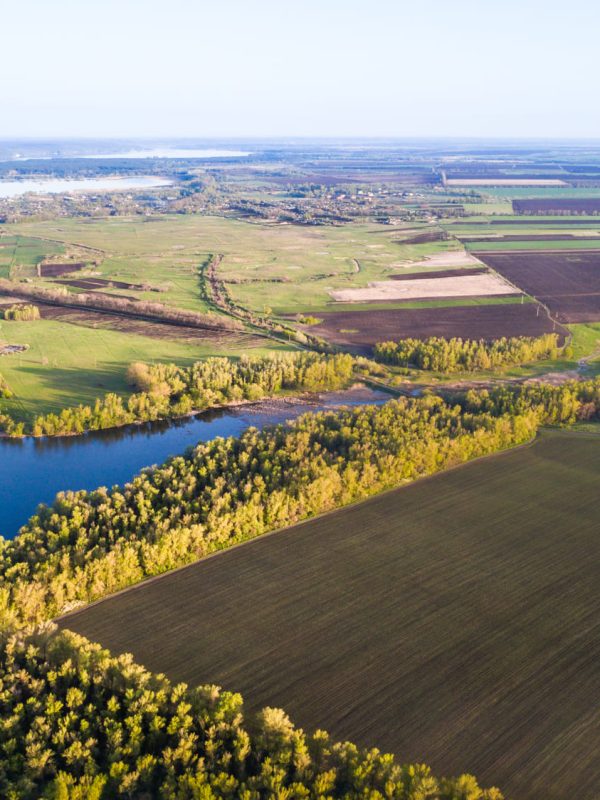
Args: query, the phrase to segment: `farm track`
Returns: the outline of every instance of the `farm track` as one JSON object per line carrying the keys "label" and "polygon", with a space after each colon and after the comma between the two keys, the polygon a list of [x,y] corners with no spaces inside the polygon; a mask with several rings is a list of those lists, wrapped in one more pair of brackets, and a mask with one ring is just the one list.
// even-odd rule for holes
{"label": "farm track", "polygon": [[563,432],[544,435],[531,446],[471,463],[220,554],[127,591],[67,617],[59,622],[118,652],[129,651],[148,668],[194,684],[214,682],[244,694],[250,712],[266,704],[283,705],[297,723],[309,729],[322,725],[338,737],[396,752],[402,761],[426,761],[441,773],[475,772],[483,783],[499,785],[508,796],[524,800],[594,800],[600,775],[597,757],[600,736],[593,699],[600,693],[600,544],[598,539],[596,500],[600,484],[600,450],[598,437]]}

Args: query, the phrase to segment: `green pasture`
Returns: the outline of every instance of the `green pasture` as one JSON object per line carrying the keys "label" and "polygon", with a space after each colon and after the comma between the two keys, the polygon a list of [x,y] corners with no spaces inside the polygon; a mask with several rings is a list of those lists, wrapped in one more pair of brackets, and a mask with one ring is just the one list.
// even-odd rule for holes
{"label": "green pasture", "polygon": [[502,239],[495,239],[488,242],[465,242],[464,245],[467,250],[472,251],[515,251],[528,250],[543,251],[566,250],[600,250],[600,235],[595,239],[546,240],[540,240],[502,241]]}
{"label": "green pasture", "polygon": [[265,339],[265,347],[248,346],[241,340],[221,341],[217,338],[190,343],[169,339],[159,339],[100,328],[85,327],[57,321],[40,320],[33,322],[14,322],[0,321],[0,340],[16,344],[29,344],[29,349],[24,353],[0,357],[0,371],[16,396],[10,400],[0,400],[0,406],[20,419],[28,419],[38,414],[58,411],[64,407],[90,403],[107,392],[128,393],[124,375],[131,361],[172,362],[185,365],[208,356],[230,356],[248,352],[258,355],[277,349],[278,345]]}
{"label": "green pasture", "polygon": [[[197,269],[211,253],[221,253],[224,257],[219,269],[221,278],[252,282],[229,284],[231,295],[241,305],[262,313],[267,306],[277,314],[294,313],[299,309],[323,309],[330,299],[329,290],[365,286],[371,281],[387,277],[406,261],[418,261],[436,253],[458,249],[460,245],[454,240],[412,245],[401,243],[407,235],[407,229],[375,224],[359,224],[341,227],[279,225],[247,222],[225,218],[177,215],[143,219],[117,218],[93,220],[75,219],[19,224],[18,229],[24,233],[94,247],[103,251],[104,259],[98,270],[104,278],[164,287],[168,291],[143,293],[121,290],[116,292],[196,310],[206,310],[201,295]],[[411,225],[411,233],[432,229],[429,225]]]}
{"label": "green pasture", "polygon": [[561,197],[566,198],[575,198],[579,199],[600,197],[600,187],[546,186],[548,187],[532,186],[528,187],[520,186],[516,187],[504,186],[497,187],[489,186],[479,186],[477,188],[481,193],[501,200],[553,198]]}
{"label": "green pasture", "polygon": [[37,265],[45,256],[64,252],[64,247],[59,244],[26,236],[16,235],[0,235],[0,278],[35,278]]}

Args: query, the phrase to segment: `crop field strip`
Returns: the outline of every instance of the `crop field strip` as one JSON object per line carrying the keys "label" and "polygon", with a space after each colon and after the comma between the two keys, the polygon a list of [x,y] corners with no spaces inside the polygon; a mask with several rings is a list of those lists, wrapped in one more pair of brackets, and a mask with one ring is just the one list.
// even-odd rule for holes
{"label": "crop field strip", "polygon": [[558,332],[563,337],[569,332],[552,321],[545,310],[539,304],[529,302],[517,303],[511,302],[498,304],[433,306],[425,308],[412,308],[372,309],[367,313],[348,308],[344,310],[319,312],[320,324],[311,326],[310,331],[333,343],[366,352],[377,342],[409,337],[426,339],[432,336],[493,339],[514,336],[538,336],[544,333]]}
{"label": "crop field strip", "polygon": [[600,237],[582,239],[578,238],[555,240],[545,238],[541,239],[530,238],[527,240],[513,241],[491,238],[485,242],[466,243],[466,247],[469,252],[476,255],[480,253],[493,252],[533,252],[537,251],[550,252],[575,252],[587,250],[600,250]]}
{"label": "crop field strip", "polygon": [[485,236],[460,236],[460,240],[464,243],[487,243],[492,244],[496,243],[501,244],[507,242],[553,241],[574,241],[575,243],[582,242],[595,241],[600,247],[600,236],[577,236],[572,233],[533,233],[529,234],[508,234],[504,235],[492,234]]}
{"label": "crop field strip", "polygon": [[370,282],[368,287],[338,290],[329,292],[334,300],[341,302],[349,302],[388,301],[409,299],[429,299],[435,297],[497,296],[518,293],[514,287],[492,271],[474,271],[467,269],[460,274],[452,277],[442,277],[432,274],[409,281],[388,280]]}
{"label": "crop field strip", "polygon": [[534,445],[467,465],[239,547],[128,591],[62,619],[61,624],[109,647],[115,653],[129,651],[145,666],[191,684],[214,683],[243,693],[250,712],[267,704],[284,706],[298,724],[310,729],[318,725],[338,736],[396,752],[402,760],[426,761],[443,774],[469,770],[519,800],[594,800],[600,776],[597,754],[600,734],[593,698],[600,694],[600,542],[597,529],[597,498],[600,487],[600,449],[598,436],[559,432],[545,434]]}
{"label": "crop field strip", "polygon": [[430,270],[426,272],[420,272],[404,274],[391,274],[388,279],[401,281],[408,280],[419,280],[425,278],[445,278],[470,276],[474,275],[485,274],[489,272],[486,267],[466,267],[455,269],[442,269]]}
{"label": "crop field strip", "polygon": [[[568,197],[561,193],[554,197],[543,197],[533,198],[513,199],[512,203],[515,214],[522,214],[577,213],[583,214],[600,213],[600,197]],[[600,190],[596,189],[588,193],[597,195]]]}
{"label": "crop field strip", "polygon": [[521,252],[479,252],[478,257],[488,265],[524,291],[533,296],[546,305],[557,319],[563,323],[587,322],[600,320],[600,251],[561,251]]}

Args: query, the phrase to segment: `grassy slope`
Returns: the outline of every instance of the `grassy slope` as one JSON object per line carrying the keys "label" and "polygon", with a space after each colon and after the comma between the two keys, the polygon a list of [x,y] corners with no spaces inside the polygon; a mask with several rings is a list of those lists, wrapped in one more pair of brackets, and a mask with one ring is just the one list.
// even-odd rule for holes
{"label": "grassy slope", "polygon": [[243,693],[251,710],[267,704],[283,705],[303,727],[325,726],[335,735],[396,752],[402,760],[424,760],[443,773],[471,771],[520,800],[563,800],[567,797],[592,800],[598,787],[597,751],[600,741],[593,698],[598,693],[600,544],[597,533],[597,495],[600,488],[599,438],[554,432],[532,446],[468,465],[222,554],[107,600],[62,622],[117,652],[129,651],[147,667],[191,683],[214,682]]}
{"label": "grassy slope", "polygon": [[[34,322],[0,322],[0,338],[15,343],[27,343],[31,348],[22,355],[0,357],[0,371],[17,397],[10,401],[0,401],[0,405],[21,419],[80,403],[88,403],[109,391],[126,393],[125,373],[129,364],[134,360],[176,362],[183,365],[210,355],[231,355],[231,349],[221,341],[200,341],[192,344],[171,340],[164,340],[104,329],[94,329],[55,321],[42,320]],[[257,355],[274,349],[265,339],[265,348],[253,348],[249,351]],[[241,345],[235,349],[239,354],[245,350]]]}

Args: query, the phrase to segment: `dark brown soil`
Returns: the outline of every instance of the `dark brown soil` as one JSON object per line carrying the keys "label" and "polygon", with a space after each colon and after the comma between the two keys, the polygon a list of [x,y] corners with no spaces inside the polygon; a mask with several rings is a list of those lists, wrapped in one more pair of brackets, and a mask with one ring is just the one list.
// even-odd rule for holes
{"label": "dark brown soil", "polygon": [[66,262],[64,263],[40,264],[38,267],[40,277],[55,277],[81,270],[87,265],[83,262]]}
{"label": "dark brown soil", "polygon": [[568,332],[559,325],[555,325],[541,306],[535,303],[470,306],[457,306],[411,309],[396,308],[388,310],[319,312],[322,323],[311,327],[311,332],[333,343],[362,353],[369,352],[371,347],[378,342],[411,337],[423,339],[434,336],[492,340],[506,336],[537,336],[554,331],[563,336]]}
{"label": "dark brown soil", "polygon": [[545,304],[559,321],[567,323],[596,321],[600,319],[600,252],[581,250],[563,250],[550,252],[536,251],[477,253],[480,259],[527,293],[535,297]]}
{"label": "dark brown soil", "polygon": [[498,785],[511,800],[596,800],[600,783],[600,731],[596,699],[600,694],[600,546],[597,505],[600,484],[599,438],[555,433],[528,447],[456,469],[228,551],[115,596],[61,620],[61,624],[118,653],[129,652],[146,667],[193,686],[213,683],[243,694],[248,715],[266,705],[283,707],[297,724],[310,731],[320,726],[338,738],[396,753],[400,762],[426,762],[439,774],[474,773],[484,785]]}
{"label": "dark brown soil", "polygon": [[580,199],[576,198],[556,197],[554,198],[522,199],[512,201],[513,211],[517,214],[561,214],[565,213],[572,214],[589,214],[591,215],[600,214],[600,198],[586,198]]}
{"label": "dark brown soil", "polygon": [[107,287],[112,287],[118,289],[124,289],[132,291],[145,291],[150,290],[150,287],[121,281],[96,278],[83,278],[79,279],[60,279],[54,282],[76,288],[88,289],[90,290],[103,289]]}
{"label": "dark brown soil", "polygon": [[462,268],[442,270],[437,271],[431,270],[424,272],[404,274],[398,274],[390,275],[388,279],[401,281],[418,280],[433,278],[466,277],[479,274],[484,274],[490,271],[484,267],[477,267],[475,268]]}
{"label": "dark brown soil", "polygon": [[107,329],[159,339],[174,339],[184,341],[204,341],[209,340],[221,343],[241,342],[246,346],[264,346],[264,342],[259,337],[237,332],[219,331],[172,324],[165,322],[152,321],[122,316],[114,313],[48,305],[36,301],[36,305],[40,308],[41,319],[47,319],[94,328]]}
{"label": "dark brown soil", "polygon": [[394,241],[399,244],[416,244],[427,243],[445,240],[447,237],[447,233],[437,230],[431,230],[416,234],[408,238],[395,240]]}

